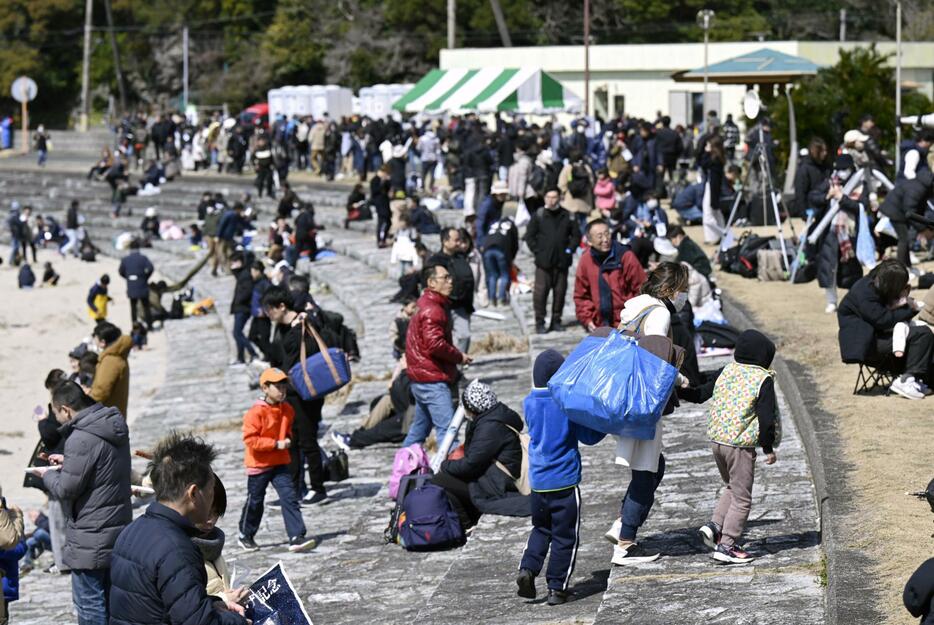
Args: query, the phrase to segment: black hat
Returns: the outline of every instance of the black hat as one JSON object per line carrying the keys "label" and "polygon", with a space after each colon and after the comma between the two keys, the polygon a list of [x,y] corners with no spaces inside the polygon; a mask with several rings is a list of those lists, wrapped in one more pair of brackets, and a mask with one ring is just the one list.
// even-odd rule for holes
{"label": "black hat", "polygon": [[79,360],[88,352],[88,348],[87,344],[82,342],[77,346],[68,354],[69,358]]}

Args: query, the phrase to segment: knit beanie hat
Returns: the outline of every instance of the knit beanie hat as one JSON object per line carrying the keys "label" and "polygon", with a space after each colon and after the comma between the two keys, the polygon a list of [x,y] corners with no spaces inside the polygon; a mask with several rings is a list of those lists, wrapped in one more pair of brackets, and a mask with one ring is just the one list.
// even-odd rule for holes
{"label": "knit beanie hat", "polygon": [[538,355],[533,366],[533,386],[537,388],[545,388],[551,378],[558,370],[564,362],[564,357],[557,351],[553,349],[547,349]]}
{"label": "knit beanie hat", "polygon": [[471,412],[480,415],[492,409],[498,403],[498,399],[495,393],[489,385],[483,383],[478,380],[475,380],[467,386],[462,395],[462,402],[465,408]]}

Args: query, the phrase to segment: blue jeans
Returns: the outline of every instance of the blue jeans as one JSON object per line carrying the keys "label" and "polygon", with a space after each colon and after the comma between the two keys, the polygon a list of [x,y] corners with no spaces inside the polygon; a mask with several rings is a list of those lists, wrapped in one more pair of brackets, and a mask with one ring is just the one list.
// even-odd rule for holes
{"label": "blue jeans", "polygon": [[244,333],[245,327],[251,316],[249,312],[236,312],[234,315],[234,322],[233,335],[235,342],[238,362],[243,362],[245,358],[245,352],[249,353],[252,358],[256,358],[256,353],[251,344]]}
{"label": "blue jeans", "polygon": [[258,530],[263,513],[265,493],[270,481],[280,498],[282,515],[289,538],[304,537],[307,532],[301,514],[298,498],[288,465],[280,465],[260,474],[248,476],[247,491],[247,496],[239,523],[239,531],[242,536],[252,538]]}
{"label": "blue jeans", "polygon": [[51,537],[48,531],[37,527],[31,537],[26,540],[27,551],[24,559],[26,563],[30,563],[43,552],[52,548]]}
{"label": "blue jeans", "polygon": [[416,404],[414,419],[402,446],[406,446],[416,443],[423,443],[427,438],[433,424],[439,445],[443,440],[449,428],[454,412],[451,393],[448,384],[443,382],[429,383],[418,383],[412,382],[411,389]]}
{"label": "blue jeans", "polygon": [[488,296],[493,301],[505,302],[507,299],[507,294],[510,278],[509,265],[504,251],[498,248],[489,248],[483,252],[483,262],[486,275]]}
{"label": "blue jeans", "polygon": [[38,153],[38,159],[37,163],[41,166],[44,165],[47,160],[47,151],[45,150],[39,150]]}
{"label": "blue jeans", "polygon": [[84,570],[73,569],[71,573],[73,601],[78,617],[78,625],[108,625],[109,619],[109,612],[108,607],[111,582],[109,567],[108,569]]}
{"label": "blue jeans", "polygon": [[12,238],[10,243],[11,249],[11,255],[8,262],[9,266],[14,266],[16,257],[22,245],[20,240],[16,237]]}
{"label": "blue jeans", "polygon": [[621,507],[620,517],[622,524],[619,538],[634,541],[638,530],[645,521],[654,503],[654,495],[664,475],[666,465],[664,455],[660,455],[658,469],[655,473],[648,471],[632,471],[632,477]]}

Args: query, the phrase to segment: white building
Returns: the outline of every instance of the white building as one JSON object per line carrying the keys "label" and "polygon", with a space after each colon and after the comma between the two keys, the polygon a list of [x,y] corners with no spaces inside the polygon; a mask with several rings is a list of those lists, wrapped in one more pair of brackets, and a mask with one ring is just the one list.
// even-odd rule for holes
{"label": "white building", "polygon": [[[670,44],[597,45],[590,47],[590,112],[609,117],[622,112],[632,116],[654,119],[656,112],[673,113],[673,123],[699,122],[702,117],[702,84],[675,82],[671,74],[703,67],[704,43]],[[543,46],[538,47],[442,49],[440,56],[440,69],[479,68],[491,66],[539,67],[553,76],[574,93],[584,97],[584,46]],[[790,55],[802,57],[824,67],[837,63],[840,48],[851,49],[871,45],[867,42],[748,41],[709,43],[708,61],[710,65],[767,47]],[[934,42],[903,43],[902,64],[902,86],[916,88],[934,100]],[[708,88],[708,109],[718,110],[722,118],[729,113],[738,119],[742,112],[743,85],[718,85],[711,82]],[[877,49],[884,54],[894,53],[894,42],[878,42]]]}

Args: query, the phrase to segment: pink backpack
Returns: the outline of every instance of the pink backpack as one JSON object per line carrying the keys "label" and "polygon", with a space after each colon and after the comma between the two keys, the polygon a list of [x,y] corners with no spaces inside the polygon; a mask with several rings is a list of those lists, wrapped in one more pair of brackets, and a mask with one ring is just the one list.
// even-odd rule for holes
{"label": "pink backpack", "polygon": [[414,443],[397,451],[394,457],[388,492],[389,498],[395,500],[397,496],[400,482],[403,477],[415,473],[421,474],[430,473],[430,460],[427,454],[420,444]]}

